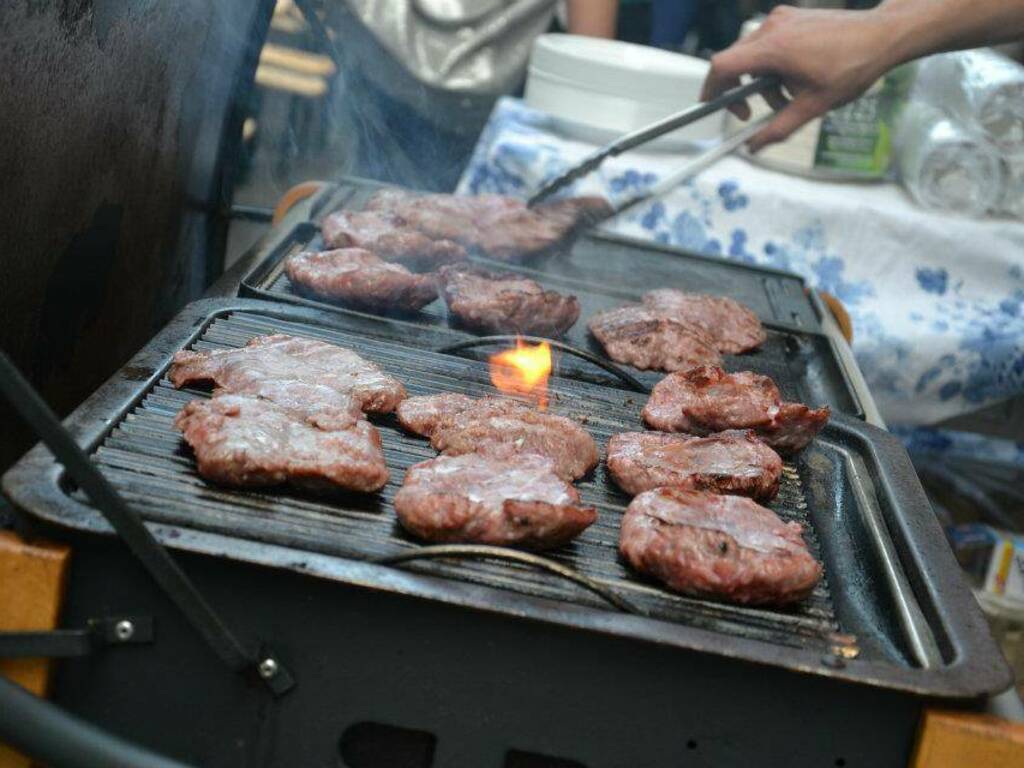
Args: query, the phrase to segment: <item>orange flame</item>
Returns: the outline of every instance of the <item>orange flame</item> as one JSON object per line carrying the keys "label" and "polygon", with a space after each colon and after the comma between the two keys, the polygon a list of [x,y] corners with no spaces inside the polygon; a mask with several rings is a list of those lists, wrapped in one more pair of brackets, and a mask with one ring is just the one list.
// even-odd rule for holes
{"label": "orange flame", "polygon": [[491,381],[498,390],[508,395],[528,396],[536,400],[540,409],[545,409],[547,405],[547,384],[552,368],[552,359],[550,346],[546,341],[536,345],[529,345],[521,339],[516,339],[516,347],[493,355],[489,358]]}

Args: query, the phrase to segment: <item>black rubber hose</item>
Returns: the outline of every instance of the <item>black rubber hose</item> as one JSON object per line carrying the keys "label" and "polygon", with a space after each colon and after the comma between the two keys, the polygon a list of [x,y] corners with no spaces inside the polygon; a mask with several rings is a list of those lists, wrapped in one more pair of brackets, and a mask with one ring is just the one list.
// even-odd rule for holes
{"label": "black rubber hose", "polygon": [[190,768],[185,764],[162,756],[131,744],[96,727],[29,693],[0,675],[0,740],[37,761],[57,768]]}

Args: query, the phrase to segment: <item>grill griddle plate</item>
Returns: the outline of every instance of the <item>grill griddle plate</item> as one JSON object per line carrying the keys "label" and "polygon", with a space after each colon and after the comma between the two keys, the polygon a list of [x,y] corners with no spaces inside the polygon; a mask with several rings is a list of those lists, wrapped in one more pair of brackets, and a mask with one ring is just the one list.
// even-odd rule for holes
{"label": "grill griddle plate", "polygon": [[[607,234],[586,234],[577,241],[571,251],[544,259],[532,267],[500,263],[478,258],[473,261],[493,271],[517,272],[533,279],[546,288],[577,295],[581,306],[581,318],[567,333],[563,341],[579,349],[605,357],[602,347],[588,334],[586,320],[598,312],[639,300],[643,292],[653,286],[674,286],[688,291],[730,296],[748,305],[764,322],[769,338],[758,350],[739,356],[724,356],[727,369],[748,369],[774,378],[786,398],[816,406],[829,405],[833,410],[863,419],[864,411],[833,343],[822,331],[801,279],[795,275],[751,265],[731,263]],[[240,295],[302,305],[344,314],[356,314],[344,308],[297,293],[282,270],[286,256],[305,250],[322,250],[324,246],[317,224],[304,221],[285,234],[241,280]],[[378,330],[401,342],[413,326],[431,327],[450,334],[454,342],[479,335],[457,327],[449,328],[445,303],[439,298],[419,312],[393,318],[390,328],[382,324]],[[358,208],[381,186],[355,180],[341,186],[322,209]],[[568,359],[563,370],[574,378],[615,386],[619,380],[593,367]],[[665,374],[622,367],[650,388]]]}
{"label": "grill griddle plate", "polygon": [[[253,335],[284,333],[320,339],[354,349],[403,381],[412,395],[453,390],[475,395],[493,393],[485,363],[430,351],[451,342],[449,333],[422,327],[409,346],[380,338],[387,321],[239,300],[195,303],[68,419],[74,433],[90,448],[103,471],[168,545],[480,609],[757,661],[932,695],[973,696],[995,689],[1006,677],[988,635],[977,628],[976,611],[901,446],[885,433],[843,416],[836,417],[813,445],[785,467],[782,489],[772,508],[784,519],[802,522],[811,552],[825,565],[825,578],[807,601],[791,609],[748,608],[675,595],[627,570],[616,553],[620,518],[629,500],[605,475],[603,465],[578,484],[584,503],[597,507],[600,519],[572,544],[544,555],[609,590],[636,609],[626,614],[571,581],[521,563],[490,559],[416,560],[395,567],[370,563],[421,548],[397,526],[391,501],[409,465],[436,455],[426,441],[404,434],[392,417],[378,419],[392,480],[380,495],[341,493],[328,499],[286,489],[242,491],[217,488],[197,476],[191,454],[172,425],[174,414],[191,398],[209,396],[198,390],[174,391],[164,376],[172,354],[181,348],[212,349],[243,346]],[[105,523],[64,479],[46,450],[37,447],[4,477],[4,489],[21,508],[50,523],[86,530],[107,531]],[[641,429],[642,394],[555,377],[551,386],[551,410],[581,420],[602,447],[615,432]]]}

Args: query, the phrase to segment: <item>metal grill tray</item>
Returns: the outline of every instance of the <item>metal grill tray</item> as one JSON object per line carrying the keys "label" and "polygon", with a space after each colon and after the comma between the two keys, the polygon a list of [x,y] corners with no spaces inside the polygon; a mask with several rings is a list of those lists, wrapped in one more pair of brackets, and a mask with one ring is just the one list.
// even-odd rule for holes
{"label": "metal grill tray", "polygon": [[[417,561],[400,566],[373,565],[375,559],[418,550],[422,545],[402,534],[390,503],[408,465],[435,455],[426,442],[403,433],[391,418],[379,419],[392,480],[380,495],[343,494],[324,499],[285,489],[242,491],[212,487],[196,475],[192,458],[171,423],[174,415],[187,400],[208,395],[198,390],[174,391],[164,376],[173,353],[181,348],[209,349],[241,346],[253,336],[278,332],[317,338],[352,348],[402,378],[412,395],[443,391],[491,393],[485,364],[365,335],[363,322],[350,327],[342,316],[243,300],[195,303],[69,418],[69,425],[105,473],[169,546],[299,571],[369,587],[799,669],[933,695],[971,696],[987,692],[1006,675],[986,633],[977,631],[978,616],[901,446],[884,432],[840,416],[785,471],[782,491],[772,507],[783,519],[803,522],[810,550],[825,565],[825,578],[809,599],[793,609],[750,608],[675,595],[631,573],[617,557],[618,524],[628,499],[606,477],[602,466],[578,484],[584,502],[597,507],[600,520],[574,542],[546,556],[628,601],[637,612],[624,614],[570,581],[522,564],[490,559]],[[109,531],[103,520],[66,481],[48,453],[38,446],[4,477],[4,489],[18,506],[49,523],[94,531]],[[552,410],[582,419],[602,447],[614,432],[639,429],[643,398],[589,383],[558,380],[552,386]]]}
{"label": "metal grill tray", "polygon": [[[747,305],[764,321],[811,331],[821,331],[819,308],[811,299],[802,276],[781,270],[726,260],[675,247],[614,234],[596,229],[582,239],[585,244],[543,262],[544,272],[595,284],[642,291],[670,285],[687,286],[688,290],[731,296]],[[322,191],[310,206],[311,220],[318,226],[325,215],[340,209],[361,209],[374,193],[394,186],[367,179],[348,177]]]}
{"label": "metal grill tray", "polygon": [[[759,350],[739,356],[725,355],[725,366],[731,370],[751,370],[772,377],[787,398],[863,418],[863,408],[832,340],[821,331],[800,277],[786,273],[710,259],[616,237],[590,234],[582,236],[569,252],[553,256],[534,268],[476,258],[472,261],[493,270],[519,273],[534,279],[546,288],[577,295],[581,305],[581,318],[567,333],[562,341],[604,359],[603,348],[587,333],[586,320],[598,312],[639,300],[643,292],[653,286],[676,285],[692,291],[731,296],[745,303],[761,317],[769,336]],[[285,257],[303,250],[322,250],[324,245],[317,225],[307,222],[295,225],[240,282],[240,295],[291,303],[339,313],[367,315],[297,293],[282,270]],[[448,330],[454,342],[479,335],[448,324],[446,306],[441,298],[416,313],[388,318],[393,325],[392,338],[403,339],[409,326],[418,325]],[[612,386],[621,385],[617,379],[596,368],[567,359],[565,375]],[[345,199],[332,198],[331,211],[344,202],[359,206],[375,187],[360,187]],[[665,374],[620,366],[649,388]],[[628,281],[614,265],[632,263],[632,276]]]}

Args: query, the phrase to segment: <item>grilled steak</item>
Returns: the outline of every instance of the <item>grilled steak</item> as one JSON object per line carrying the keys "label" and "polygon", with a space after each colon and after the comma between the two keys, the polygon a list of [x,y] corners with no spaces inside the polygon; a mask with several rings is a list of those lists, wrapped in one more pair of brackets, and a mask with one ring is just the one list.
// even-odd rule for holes
{"label": "grilled steak", "polygon": [[384,190],[371,197],[366,205],[366,210],[390,215],[407,226],[431,238],[452,240],[471,248],[478,249],[480,244],[480,229],[485,225],[525,209],[525,204],[512,198],[497,195],[463,196],[447,194],[418,195],[400,190]]}
{"label": "grilled steak", "polygon": [[208,400],[193,400],[176,416],[175,423],[195,452],[199,474],[212,481],[230,486],[268,486],[286,483],[316,491],[334,487],[366,492],[378,490],[387,482],[388,474],[378,431],[366,421],[358,418],[332,423],[302,416],[295,410],[255,396],[221,393]]}
{"label": "grilled steak", "polygon": [[462,394],[449,392],[434,395],[410,397],[400,403],[396,411],[397,418],[402,427],[415,434],[426,437],[431,435],[439,419],[447,413],[458,413],[471,408],[478,399]]}
{"label": "grilled steak", "polygon": [[432,239],[452,240],[475,252],[502,261],[524,261],[567,246],[581,227],[609,213],[611,209],[603,197],[578,198],[539,205],[531,209],[521,200],[496,195],[460,196],[443,194],[417,195],[395,190],[378,192],[367,203],[366,210],[389,216],[395,221]]}
{"label": "grilled steak", "polygon": [[747,307],[731,298],[689,293],[674,289],[666,288],[647,292],[642,298],[644,306],[661,316],[696,327],[703,331],[721,354],[737,354],[754,349],[766,340],[766,334],[758,317]]}
{"label": "grilled steak", "polygon": [[403,385],[351,350],[315,340],[279,334],[252,338],[244,348],[197,352],[185,351],[176,354],[168,375],[174,386],[179,387],[194,383],[213,384],[221,390],[233,393],[256,393],[269,382],[299,382],[325,388],[354,398],[364,412],[389,413],[407,396]]}
{"label": "grilled steak", "polygon": [[705,437],[695,437],[653,432],[638,432],[618,434],[612,437],[607,446],[607,466],[614,480],[627,493],[636,494],[659,487],[671,486],[685,489],[748,496],[764,502],[770,501],[778,491],[782,470],[782,461],[774,451],[755,437],[754,432],[728,431]]}
{"label": "grilled steak", "polygon": [[550,459],[558,476],[569,480],[580,478],[597,465],[599,456],[596,444],[590,434],[577,423],[567,418],[526,408],[483,402],[480,406],[440,419],[431,435],[431,444],[436,450],[451,455],[480,453],[492,456],[506,457],[517,454],[536,454]]}
{"label": "grilled steak", "polygon": [[598,196],[581,196],[576,197],[545,201],[534,206],[532,210],[536,211],[545,219],[566,231],[571,232],[597,224],[612,214],[613,210],[605,198]]}
{"label": "grilled steak", "polygon": [[578,233],[592,222],[596,222],[610,213],[612,209],[602,197],[584,197],[541,204],[528,209],[523,202],[515,201],[519,204],[515,209],[496,206],[491,210],[482,211],[479,225],[471,239],[472,247],[493,259],[510,262],[521,262],[558,250],[568,248]]}
{"label": "grilled steak", "polygon": [[244,395],[268,401],[291,414],[295,418],[325,430],[347,429],[363,418],[363,413],[357,400],[350,395],[319,384],[293,380],[260,379],[253,382],[245,391]]}
{"label": "grilled steak", "polygon": [[722,359],[713,343],[700,329],[659,315],[644,307],[632,305],[601,312],[593,316],[588,323],[590,331],[602,345],[611,359],[644,370],[678,371],[701,365],[719,365]]}
{"label": "grilled steak", "polygon": [[322,252],[304,252],[289,256],[285,262],[285,271],[293,286],[301,293],[356,308],[377,311],[414,312],[436,299],[437,289],[434,280],[427,276],[413,274],[400,264],[386,262],[370,251],[359,248],[345,248]]}
{"label": "grilled steak", "polygon": [[748,499],[673,488],[661,488],[641,493],[631,502],[623,518],[620,534],[620,551],[632,567],[659,580],[675,591],[700,596],[712,597],[743,604],[785,604],[799,601],[809,595],[820,578],[822,569],[809,552],[803,539],[801,526],[794,522],[784,523],[771,511]]}
{"label": "grilled steak", "polygon": [[730,374],[718,367],[705,366],[686,371],[669,374],[655,386],[643,410],[644,421],[652,428],[670,432],[685,432],[701,435],[731,429],[753,429],[760,438],[782,453],[796,452],[806,446],[828,420],[831,411],[826,407],[813,410],[802,404],[783,402],[779,390],[770,378],[747,371]]}
{"label": "grilled steak", "polygon": [[456,393],[441,394],[409,398],[398,407],[398,419],[406,429],[429,438],[435,450],[451,455],[481,453],[491,456],[507,457],[517,454],[538,454],[551,460],[558,476],[573,480],[589,472],[598,463],[598,450],[593,438],[576,421],[560,416],[538,411],[526,403],[503,397],[470,398]]}
{"label": "grilled steak", "polygon": [[810,443],[827,422],[830,416],[830,409],[826,407],[812,409],[802,403],[788,402],[781,402],[771,424],[757,429],[758,436],[782,454],[787,455],[798,452]]}
{"label": "grilled steak", "polygon": [[485,413],[508,413],[521,410],[529,410],[530,406],[520,401],[501,397],[492,397],[476,398],[457,393],[446,392],[432,395],[410,397],[399,404],[396,412],[400,424],[409,431],[428,438],[432,435],[439,423],[453,419],[465,411],[473,411],[475,416]]}
{"label": "grilled steak", "polygon": [[467,266],[458,265],[441,268],[440,275],[444,298],[452,315],[465,327],[485,333],[509,333],[560,336],[577,321],[580,311],[579,303],[575,296],[566,296],[552,290],[546,290],[535,281],[515,274],[498,274]]}
{"label": "grilled steak", "polygon": [[643,412],[643,418],[649,426],[664,431],[702,433],[738,428],[755,428],[769,425],[782,396],[771,378],[745,371],[728,375],[721,367],[704,366],[668,375],[655,386]]}
{"label": "grilled steak", "polygon": [[403,486],[395,496],[394,503],[398,518],[403,527],[418,537],[438,542],[471,542],[501,545],[516,545],[536,549],[556,547],[569,541],[596,520],[596,510],[581,506],[577,490],[554,474],[551,462],[539,456],[525,455],[501,459],[477,454],[443,456],[415,465],[408,470]]}
{"label": "grilled steak", "polygon": [[443,265],[463,261],[468,257],[465,248],[452,240],[432,238],[413,228],[396,215],[385,211],[343,211],[333,213],[324,219],[321,228],[325,243],[332,248],[362,248],[372,252],[385,261],[400,263],[413,271],[422,272],[432,271]]}

